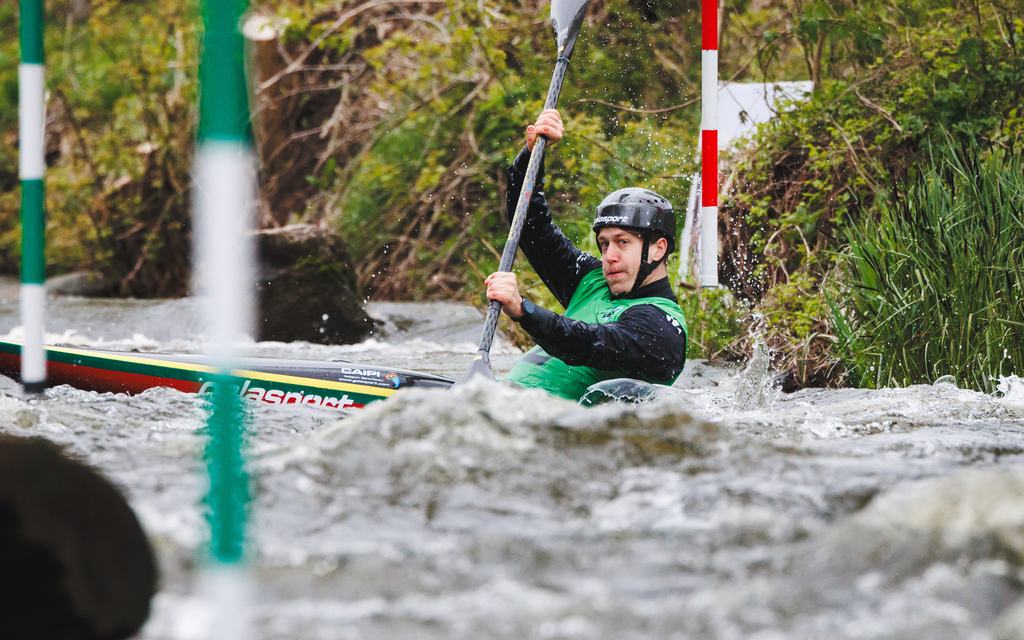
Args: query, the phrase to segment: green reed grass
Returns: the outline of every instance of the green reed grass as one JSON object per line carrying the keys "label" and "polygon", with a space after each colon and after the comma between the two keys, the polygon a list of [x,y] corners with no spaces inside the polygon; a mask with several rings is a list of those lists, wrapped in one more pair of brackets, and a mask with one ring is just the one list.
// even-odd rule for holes
{"label": "green reed grass", "polygon": [[839,286],[832,296],[832,315],[840,354],[856,386],[875,387],[929,383],[944,375],[953,375],[960,386],[992,392],[1000,375],[1024,374],[1024,175],[1019,150],[985,149],[975,140],[956,140],[948,134],[930,148],[926,161],[906,182],[895,186],[890,196],[878,204],[878,217],[865,217],[847,227],[848,252],[840,262]]}

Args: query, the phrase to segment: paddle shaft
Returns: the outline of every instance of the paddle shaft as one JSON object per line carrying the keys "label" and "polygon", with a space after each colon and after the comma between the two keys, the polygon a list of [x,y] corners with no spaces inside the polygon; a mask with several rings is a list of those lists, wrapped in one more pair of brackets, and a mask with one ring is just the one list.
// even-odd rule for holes
{"label": "paddle shaft", "polygon": [[[498,270],[502,272],[511,271],[538,172],[542,162],[547,139],[539,135],[531,152],[530,159],[520,192],[507,241],[504,247]],[[488,311],[478,349],[478,358],[489,363],[489,355],[502,305],[496,301],[491,301],[488,306]],[[544,109],[552,109],[556,106],[569,62],[566,57],[558,57],[550,85]]]}

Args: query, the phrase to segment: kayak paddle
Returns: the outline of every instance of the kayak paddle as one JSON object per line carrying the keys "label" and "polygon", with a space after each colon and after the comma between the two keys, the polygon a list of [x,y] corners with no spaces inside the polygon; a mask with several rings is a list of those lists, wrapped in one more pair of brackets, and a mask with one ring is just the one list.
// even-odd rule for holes
{"label": "kayak paddle", "polygon": [[[552,109],[556,106],[570,58],[578,36],[589,0],[551,0],[551,21],[555,34],[558,55],[548,91],[544,109]],[[498,271],[507,272],[511,270],[546,143],[545,137],[539,135],[532,150],[507,240],[502,253]],[[494,378],[489,359],[489,354],[501,309],[501,302],[490,301],[477,354],[465,375],[455,384],[460,384],[478,375],[483,375]]]}

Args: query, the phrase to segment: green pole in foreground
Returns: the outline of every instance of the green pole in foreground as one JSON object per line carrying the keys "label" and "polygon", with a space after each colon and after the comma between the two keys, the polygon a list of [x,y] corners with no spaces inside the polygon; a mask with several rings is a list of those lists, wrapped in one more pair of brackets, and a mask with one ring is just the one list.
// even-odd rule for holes
{"label": "green pole in foreground", "polygon": [[224,564],[240,563],[243,558],[249,499],[248,476],[244,467],[244,433],[246,416],[238,394],[229,375],[220,374],[211,394],[211,405],[207,423],[209,434],[205,453],[209,482],[209,490],[206,498],[207,520],[210,532],[210,556],[217,562]]}
{"label": "green pole in foreground", "polygon": [[200,71],[200,114],[199,137],[195,161],[195,249],[199,292],[204,301],[212,355],[220,370],[211,397],[211,411],[207,422],[209,437],[205,453],[210,487],[205,500],[210,534],[210,557],[223,566],[242,563],[249,503],[248,477],[244,467],[245,412],[230,373],[236,342],[247,332],[251,315],[251,293],[245,284],[252,280],[251,260],[248,247],[254,186],[252,153],[248,125],[249,118],[247,88],[244,72],[244,41],[239,27],[247,3],[243,0],[203,0],[204,35]]}
{"label": "green pole in foreground", "polygon": [[19,175],[21,184],[22,266],[21,272],[20,313],[24,337],[21,362],[21,376],[24,389],[29,392],[40,392],[45,388],[46,366],[44,346],[45,287],[44,140],[44,94],[45,86],[43,32],[43,0],[21,0],[19,28],[20,35],[21,61],[19,68]]}

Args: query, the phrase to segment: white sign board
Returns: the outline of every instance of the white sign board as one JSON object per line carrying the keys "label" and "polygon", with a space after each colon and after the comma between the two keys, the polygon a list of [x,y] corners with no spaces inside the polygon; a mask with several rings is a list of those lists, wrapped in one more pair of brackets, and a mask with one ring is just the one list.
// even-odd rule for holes
{"label": "white sign board", "polygon": [[756,125],[768,121],[777,114],[780,103],[787,101],[798,101],[811,92],[813,85],[810,81],[793,81],[770,83],[724,83],[720,85],[718,93],[718,109],[719,149],[729,149],[735,141],[753,132]]}
{"label": "white sign board", "polygon": [[[787,102],[799,101],[813,90],[813,83],[809,81],[789,81],[769,83],[745,83],[727,82],[719,85],[717,121],[718,125],[718,144],[720,150],[728,150],[754,132],[757,125],[772,119]],[[679,274],[681,281],[688,281],[692,265],[700,265],[698,254],[700,231],[700,222],[697,215],[699,208],[699,175],[695,175],[690,191],[686,212],[685,223],[678,245],[681,250]],[[699,272],[696,276],[699,281]]]}

